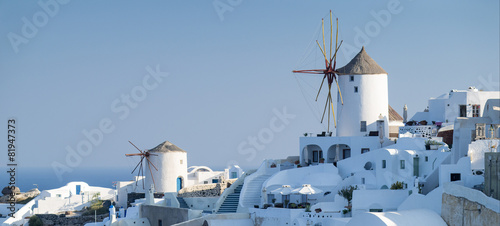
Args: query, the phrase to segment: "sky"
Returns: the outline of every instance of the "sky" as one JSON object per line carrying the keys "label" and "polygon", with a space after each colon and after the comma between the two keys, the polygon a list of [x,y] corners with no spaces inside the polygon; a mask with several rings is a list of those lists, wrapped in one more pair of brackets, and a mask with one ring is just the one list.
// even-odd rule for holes
{"label": "sky", "polygon": [[321,82],[321,78],[291,73],[295,69],[309,69],[321,66],[321,56],[314,40],[321,40],[321,18],[329,23],[329,9],[339,20],[339,37],[343,42],[336,65],[344,66],[364,46],[369,55],[388,72],[389,104],[401,114],[404,105],[408,104],[409,116],[426,108],[428,99],[456,89],[467,89],[470,85],[485,90],[499,90],[499,1],[444,1],[406,0],[368,1],[263,1],[235,0],[195,1],[69,1],[65,0],[15,1],[1,0],[0,6],[0,117],[2,126],[0,144],[4,149],[0,158],[1,168],[7,164],[7,120],[16,119],[16,160],[19,167],[51,167],[61,176],[89,167],[98,168],[121,167],[132,170],[138,159],[125,157],[126,153],[137,153],[129,140],[142,149],[149,149],[167,140],[188,152],[188,165],[205,165],[219,170],[230,164],[238,164],[245,169],[257,168],[263,159],[299,155],[299,137],[306,133],[320,133],[328,128],[319,122],[318,104],[312,98]]}

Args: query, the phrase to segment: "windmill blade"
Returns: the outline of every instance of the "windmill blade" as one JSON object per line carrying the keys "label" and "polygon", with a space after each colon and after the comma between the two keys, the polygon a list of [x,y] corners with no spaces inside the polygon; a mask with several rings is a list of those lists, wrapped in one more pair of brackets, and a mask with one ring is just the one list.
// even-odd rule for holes
{"label": "windmill blade", "polygon": [[[335,64],[336,60],[336,57],[337,53],[341,46],[343,42],[343,40],[341,40],[340,44],[339,44],[337,48],[336,46],[336,49],[332,58],[331,57],[331,62],[332,60]],[[336,67],[332,68],[335,69],[335,68]]]}
{"label": "windmill blade", "polygon": [[328,105],[329,96],[327,96],[327,100],[326,101],[325,106],[322,117],[321,122],[322,123],[324,119],[325,113],[327,109]]}
{"label": "windmill blade", "polygon": [[143,156],[143,154],[141,153],[135,153],[133,154],[124,154],[128,157],[133,156]]}
{"label": "windmill blade", "polygon": [[[142,160],[141,160],[138,165],[140,165],[137,176],[137,178],[142,178],[140,177],[141,173],[142,165]],[[136,187],[138,182],[139,181],[136,181]]]}
{"label": "windmill blade", "polygon": [[336,18],[336,26],[337,24],[336,29],[336,40],[335,45],[336,43],[335,49],[337,49],[338,37],[338,18]]}
{"label": "windmill blade", "polygon": [[332,112],[334,123],[335,129],[336,127],[336,123],[335,114],[332,101],[331,94],[329,94],[330,96],[330,103],[332,111]]}
{"label": "windmill blade", "polygon": [[150,164],[154,167],[157,172],[158,170],[150,160],[147,156],[146,158],[148,162],[148,164]]}
{"label": "windmill blade", "polygon": [[332,38],[333,34],[333,27],[332,16],[332,12],[330,9],[330,25],[331,25],[330,29],[331,33],[330,38],[330,58],[332,58],[332,45],[333,39],[332,41],[333,37]]}
{"label": "windmill blade", "polygon": [[143,180],[142,178],[143,189],[145,189],[145,181],[144,183],[145,179],[144,174],[143,164],[142,163],[144,162],[141,161],[141,170],[140,170]]}
{"label": "windmill blade", "polygon": [[335,78],[336,83],[338,88],[338,93],[339,93],[342,105],[343,105],[343,100],[341,92],[337,79]]}
{"label": "windmill blade", "polygon": [[[326,50],[325,41],[324,26],[324,19],[322,19],[322,27],[323,43],[323,47],[324,51],[325,59],[327,58],[326,55]],[[330,62],[326,61],[326,65],[328,68],[328,63]]]}
{"label": "windmill blade", "polygon": [[144,157],[145,156],[141,157],[141,159],[134,169],[131,173],[132,174],[133,174],[135,170],[136,170],[139,165],[139,163],[140,165],[142,161]]}
{"label": "windmill blade", "polygon": [[[328,109],[328,117],[327,132],[331,131],[329,130],[330,122],[330,109]],[[330,93],[329,91],[329,94],[327,99],[331,98]],[[330,101],[329,100],[328,105],[332,105],[330,103],[332,102]]]}
{"label": "windmill blade", "polygon": [[140,153],[143,153],[143,151],[142,151],[135,145],[130,141],[127,141],[132,145],[136,148],[136,149],[140,151]]}
{"label": "windmill blade", "polygon": [[315,100],[316,102],[318,98],[323,85],[324,81],[326,77],[326,75],[324,76],[319,89],[317,96]]}
{"label": "windmill blade", "polygon": [[316,42],[325,58],[325,63],[327,68],[329,63],[325,52],[317,40],[316,41]]}
{"label": "windmill blade", "polygon": [[322,74],[324,74],[325,70],[323,69],[311,69],[307,70],[294,70],[291,72],[296,73],[301,73],[316,72]]}
{"label": "windmill blade", "polygon": [[156,187],[154,179],[150,165],[149,159],[147,163],[148,163],[148,165],[150,172],[154,187],[156,190]]}

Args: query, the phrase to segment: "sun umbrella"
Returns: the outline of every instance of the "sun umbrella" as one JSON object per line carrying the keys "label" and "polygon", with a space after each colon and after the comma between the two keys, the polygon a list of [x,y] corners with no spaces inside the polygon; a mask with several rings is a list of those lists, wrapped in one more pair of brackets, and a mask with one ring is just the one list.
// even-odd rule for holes
{"label": "sun umbrella", "polygon": [[318,194],[316,193],[320,193],[324,192],[320,189],[313,187],[309,184],[303,184],[302,187],[292,190],[292,193],[295,194],[301,194],[306,195],[306,204],[307,202],[307,195]]}
{"label": "sun umbrella", "polygon": [[274,190],[270,192],[272,193],[270,194],[276,194],[287,195],[291,193],[292,193],[293,187],[292,189],[290,185],[282,185],[282,187]]}
{"label": "sun umbrella", "polygon": [[[272,193],[270,194],[282,194],[280,195],[285,196],[281,199],[286,200],[287,195],[291,194],[293,189],[290,185],[282,185],[282,187],[274,190],[270,192]],[[287,208],[286,206],[285,208]]]}

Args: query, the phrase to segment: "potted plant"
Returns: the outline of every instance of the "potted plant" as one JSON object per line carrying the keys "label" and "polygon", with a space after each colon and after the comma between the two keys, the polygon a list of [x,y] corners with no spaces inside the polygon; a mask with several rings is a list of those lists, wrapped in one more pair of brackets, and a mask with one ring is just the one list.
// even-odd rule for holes
{"label": "potted plant", "polygon": [[440,146],[444,145],[442,143],[434,140],[429,140],[431,139],[427,140],[425,144],[426,146],[426,150],[437,150]]}
{"label": "potted plant", "polygon": [[348,201],[348,206],[341,212],[345,215],[343,216],[347,216],[347,214],[351,212],[352,206],[351,202],[352,200],[353,191],[358,189],[358,187],[356,186],[347,186],[349,187],[344,187],[340,190],[338,191],[338,195],[342,196],[343,197]]}
{"label": "potted plant", "polygon": [[294,163],[297,165],[301,164],[300,163],[299,159],[298,161],[297,159]]}
{"label": "potted plant", "polygon": [[315,209],[316,214],[317,213],[319,213],[323,210],[320,208],[319,208]]}
{"label": "potted plant", "polygon": [[274,163],[273,162],[270,166],[270,168],[276,168],[276,164]]}
{"label": "potted plant", "polygon": [[319,163],[324,163],[325,159],[324,158],[320,158],[319,161]]}

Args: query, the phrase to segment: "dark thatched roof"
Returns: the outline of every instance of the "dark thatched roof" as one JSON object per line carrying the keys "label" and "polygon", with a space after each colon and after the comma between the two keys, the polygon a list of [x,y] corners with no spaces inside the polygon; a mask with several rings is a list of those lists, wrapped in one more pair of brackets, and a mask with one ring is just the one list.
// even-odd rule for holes
{"label": "dark thatched roof", "polygon": [[389,121],[403,121],[403,119],[389,104],[388,109],[389,117]]}
{"label": "dark thatched roof", "polygon": [[338,74],[341,75],[348,75],[369,74],[387,74],[387,72],[376,63],[366,52],[363,46],[361,50],[347,65],[338,69],[337,70]]}
{"label": "dark thatched roof", "polygon": [[180,148],[168,141],[165,141],[154,148],[149,150],[149,152],[186,152],[186,151]]}

